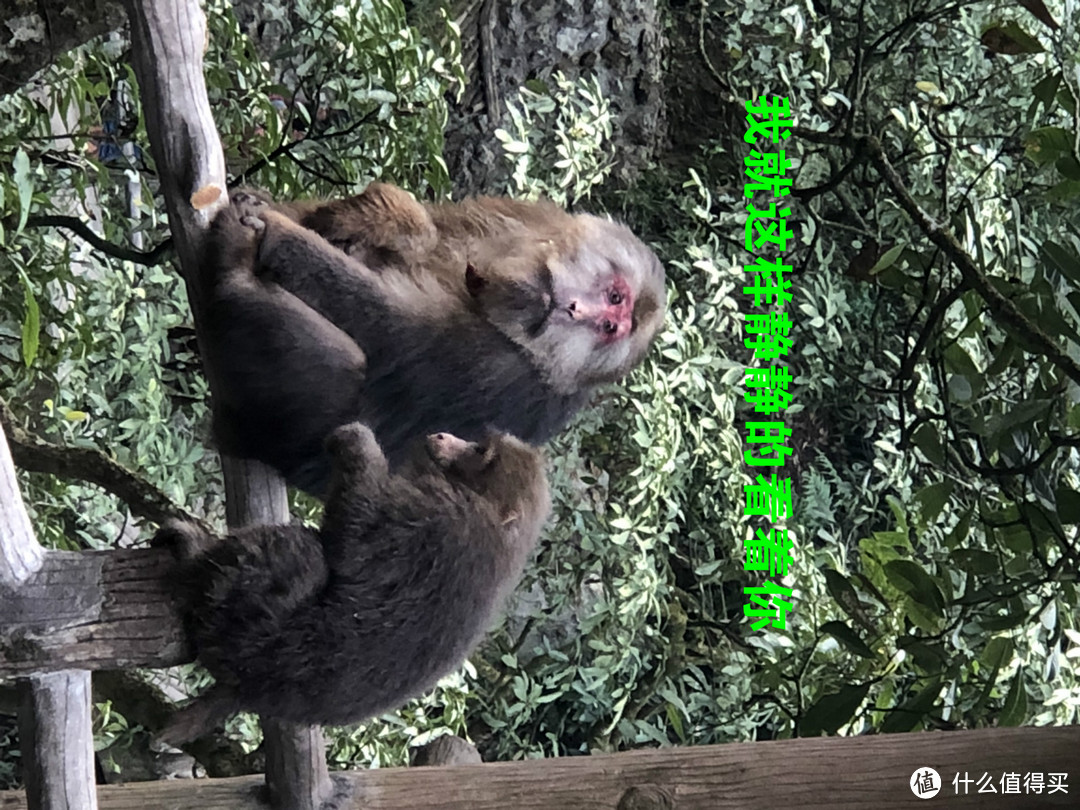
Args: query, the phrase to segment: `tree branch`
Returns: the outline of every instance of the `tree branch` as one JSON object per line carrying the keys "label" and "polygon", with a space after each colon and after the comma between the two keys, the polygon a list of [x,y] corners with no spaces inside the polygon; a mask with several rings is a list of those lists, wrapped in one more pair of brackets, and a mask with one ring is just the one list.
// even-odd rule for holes
{"label": "tree branch", "polygon": [[895,195],[897,201],[932,243],[942,251],[959,271],[965,283],[982,297],[994,317],[1020,334],[1075,382],[1080,384],[1080,364],[1068,355],[1042,328],[1032,321],[1007,297],[995,288],[952,233],[923,209],[907,189],[903,180],[890,163],[879,139],[873,136],[850,137],[799,129],[792,133],[808,141],[849,148],[866,155]]}
{"label": "tree branch", "polygon": [[48,442],[28,432],[16,424],[12,413],[4,400],[0,398],[0,421],[6,434],[14,463],[25,471],[53,474],[62,478],[85,481],[99,486],[122,500],[135,515],[160,524],[169,519],[182,519],[192,521],[209,530],[205,522],[173,502],[163,493],[143,478],[110,458],[99,449],[68,447]]}
{"label": "tree branch", "polygon": [[54,215],[34,215],[27,218],[27,227],[58,227],[70,230],[102,252],[112,257],[146,266],[153,266],[160,263],[173,246],[171,238],[162,242],[150,251],[146,252],[129,249],[115,244],[105,239],[96,233],[83,221],[74,216]]}

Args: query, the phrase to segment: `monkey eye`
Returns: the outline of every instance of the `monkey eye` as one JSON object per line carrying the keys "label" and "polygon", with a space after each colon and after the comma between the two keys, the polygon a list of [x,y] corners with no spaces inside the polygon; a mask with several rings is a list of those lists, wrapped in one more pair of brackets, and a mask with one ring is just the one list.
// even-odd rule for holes
{"label": "monkey eye", "polygon": [[623,294],[617,290],[612,290],[609,294],[608,299],[610,304],[614,305],[618,305],[622,303],[624,299]]}

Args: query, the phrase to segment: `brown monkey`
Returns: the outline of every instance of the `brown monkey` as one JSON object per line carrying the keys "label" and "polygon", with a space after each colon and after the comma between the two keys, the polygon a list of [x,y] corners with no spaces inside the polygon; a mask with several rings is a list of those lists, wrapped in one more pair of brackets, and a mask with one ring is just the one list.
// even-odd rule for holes
{"label": "brown monkey", "polygon": [[[528,202],[504,198],[477,198],[454,204],[421,205],[402,189],[374,182],[359,196],[339,201],[286,203],[274,206],[374,270],[390,267],[420,276],[431,276],[467,304],[470,296],[480,302],[480,310],[504,333],[538,359],[546,379],[564,392],[619,379],[639,362],[662,323],[664,308],[663,270],[653,254],[625,226],[590,215],[570,215],[549,201]],[[280,280],[288,289],[294,273],[286,272]],[[343,319],[329,318],[345,329],[348,313]],[[306,286],[292,290],[303,299]],[[545,320],[543,330],[533,321]]]}
{"label": "brown monkey", "polygon": [[[491,426],[533,443],[544,442],[562,428],[596,385],[621,378],[642,359],[663,320],[664,272],[656,257],[622,225],[588,215],[570,215],[552,204],[485,198],[454,204],[423,206],[392,185],[375,184],[358,197],[337,202],[270,204],[253,193],[240,192],[215,221],[204,262],[206,288],[210,289],[209,323],[211,358],[222,371],[215,412],[218,437],[226,452],[260,459],[280,469],[292,483],[319,494],[325,488],[326,470],[321,441],[335,426],[357,419],[371,426],[393,463],[400,461],[409,436],[444,431],[472,439]],[[361,374],[324,355],[314,324],[297,325],[295,310],[266,309],[266,295],[249,296],[239,284],[222,287],[219,279],[254,274],[269,290],[286,292],[309,308],[305,320],[327,322],[350,338],[367,362]]]}
{"label": "brown monkey", "polygon": [[539,452],[509,435],[493,434],[477,444],[446,434],[431,435],[393,475],[370,429],[356,422],[337,429],[328,442],[335,472],[319,532],[297,526],[252,527],[217,540],[190,523],[173,523],[160,530],[154,543],[173,547],[189,631],[201,660],[216,678],[216,684],[177,714],[162,736],[178,743],[201,734],[241,708],[300,723],[339,724],[358,722],[393,708],[428,689],[467,657],[518,580],[551,506]]}

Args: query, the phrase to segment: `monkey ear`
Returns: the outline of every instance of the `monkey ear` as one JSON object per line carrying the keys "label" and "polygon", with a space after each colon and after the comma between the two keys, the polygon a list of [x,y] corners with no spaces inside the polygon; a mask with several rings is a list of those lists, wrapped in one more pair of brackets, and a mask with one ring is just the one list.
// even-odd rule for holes
{"label": "monkey ear", "polygon": [[487,281],[479,272],[473,264],[470,262],[467,264],[465,278],[467,291],[473,296],[477,296],[486,285]]}

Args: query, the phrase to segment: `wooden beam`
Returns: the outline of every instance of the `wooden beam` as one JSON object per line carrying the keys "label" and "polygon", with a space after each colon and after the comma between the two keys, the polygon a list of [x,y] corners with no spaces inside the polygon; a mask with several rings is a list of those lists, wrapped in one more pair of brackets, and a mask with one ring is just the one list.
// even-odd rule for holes
{"label": "wooden beam", "polygon": [[[1077,806],[1080,793],[1080,726],[899,734],[842,738],[826,738],[635,751],[611,755],[444,767],[382,769],[334,774],[336,810],[623,810],[737,810],[797,807],[806,810],[905,810],[929,806],[910,791],[909,780],[916,768],[935,767],[946,783],[937,798],[950,808],[979,808],[1021,810]],[[102,810],[137,810],[165,807],[175,810],[256,810],[261,807],[258,776],[229,779],[143,783],[98,788]],[[1068,793],[1025,793],[1023,783],[1026,772],[1067,773]],[[957,773],[976,780],[988,773],[996,793],[980,793],[978,784],[969,785],[967,794],[954,795],[952,780]],[[0,810],[22,810],[21,792],[0,793]],[[1019,773],[1020,793],[1002,794],[1001,776]]]}
{"label": "wooden beam", "polygon": [[131,667],[163,667],[191,660],[177,606],[170,596],[167,579],[171,561],[167,554],[155,549],[93,552],[48,552],[40,569],[17,592],[0,600],[0,677],[70,669],[117,669]]}

